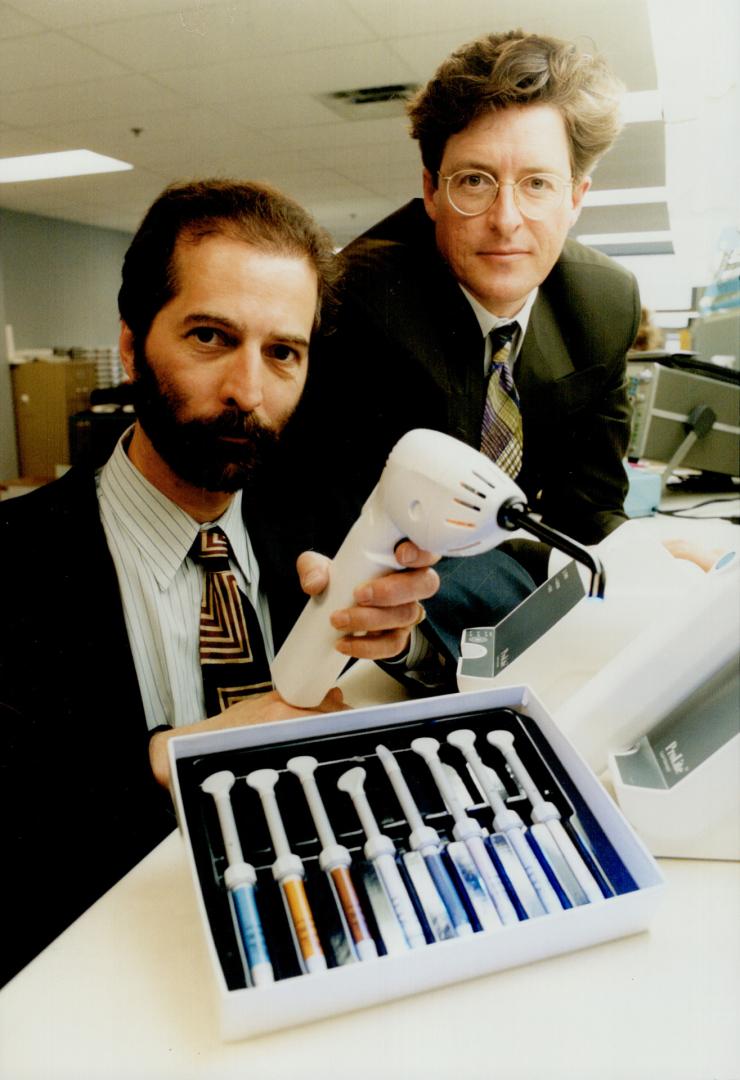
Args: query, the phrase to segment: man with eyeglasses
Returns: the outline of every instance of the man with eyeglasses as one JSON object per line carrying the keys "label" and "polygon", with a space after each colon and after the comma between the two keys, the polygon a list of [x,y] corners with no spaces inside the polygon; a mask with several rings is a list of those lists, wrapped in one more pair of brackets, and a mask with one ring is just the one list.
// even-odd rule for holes
{"label": "man with eyeglasses", "polygon": [[[618,136],[621,89],[601,58],[583,53],[570,43],[519,31],[486,35],[454,51],[410,104],[411,133],[419,141],[423,163],[423,194],[346,247],[347,275],[338,331],[324,345],[331,362],[323,393],[333,407],[332,439],[344,438],[349,469],[369,489],[387,452],[404,430],[420,426],[441,429],[487,452],[517,479],[531,503],[550,524],[586,543],[596,543],[624,520],[623,501],[627,484],[623,463],[629,430],[624,359],[639,324],[640,305],[634,277],[601,254],[567,238],[591,183],[589,172]],[[515,550],[539,581],[545,574],[544,551]],[[509,579],[501,564],[501,552],[485,557]],[[428,613],[447,603],[444,585]],[[502,409],[509,414],[502,431],[494,429]],[[347,393],[350,380],[359,392]]]}
{"label": "man with eyeglasses", "polygon": [[[331,463],[326,483],[333,483],[338,499],[365,496],[377,479],[388,451],[403,433],[418,426],[442,430],[482,450],[515,478],[546,522],[585,543],[595,544],[622,522],[627,481],[623,461],[630,433],[624,360],[639,324],[640,304],[634,277],[608,258],[567,238],[591,183],[590,172],[618,135],[621,86],[600,57],[581,52],[570,43],[521,31],[488,34],[452,52],[408,106],[412,136],[419,141],[423,165],[423,199],[415,199],[351,243],[343,252],[346,270],[338,328],[322,342],[322,379],[313,386],[312,439],[325,439]],[[518,539],[484,556],[440,563],[441,587],[420,630],[447,654],[452,674],[462,628],[495,623],[547,576],[547,548]]]}

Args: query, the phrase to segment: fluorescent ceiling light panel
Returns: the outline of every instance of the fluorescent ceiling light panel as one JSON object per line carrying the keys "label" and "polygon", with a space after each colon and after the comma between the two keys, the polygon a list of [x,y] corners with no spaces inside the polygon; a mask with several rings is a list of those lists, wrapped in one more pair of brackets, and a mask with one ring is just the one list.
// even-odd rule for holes
{"label": "fluorescent ceiling light panel", "polygon": [[0,183],[10,183],[86,175],[129,170],[133,168],[131,164],[87,150],[74,150],[0,159]]}
{"label": "fluorescent ceiling light panel", "polygon": [[631,244],[646,243],[644,244],[664,243],[672,241],[672,233],[668,231],[646,231],[642,232],[594,234],[581,234],[576,237],[580,242],[589,245],[602,245]]}
{"label": "fluorescent ceiling light panel", "polygon": [[633,205],[666,202],[668,197],[667,187],[663,186],[654,187],[605,190],[590,190],[586,195],[583,203],[584,207],[599,207],[621,205]]}

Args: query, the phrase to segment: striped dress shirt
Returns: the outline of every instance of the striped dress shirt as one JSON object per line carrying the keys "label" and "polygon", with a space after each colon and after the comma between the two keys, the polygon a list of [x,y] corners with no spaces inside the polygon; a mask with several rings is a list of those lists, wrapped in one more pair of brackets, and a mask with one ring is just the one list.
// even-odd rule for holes
{"label": "striped dress shirt", "polygon": [[[165,724],[181,727],[205,718],[205,708],[199,658],[199,616],[203,584],[202,569],[188,554],[198,532],[216,522],[199,523],[157,489],[130,462],[125,449],[131,433],[128,429],[97,476],[97,489],[102,523],[118,577],[128,635],[149,729]],[[274,654],[268,602],[259,587],[259,569],[241,514],[241,492],[237,493],[218,522],[228,538],[233,554],[231,565],[240,587],[253,603],[262,632],[268,660],[272,661]]]}

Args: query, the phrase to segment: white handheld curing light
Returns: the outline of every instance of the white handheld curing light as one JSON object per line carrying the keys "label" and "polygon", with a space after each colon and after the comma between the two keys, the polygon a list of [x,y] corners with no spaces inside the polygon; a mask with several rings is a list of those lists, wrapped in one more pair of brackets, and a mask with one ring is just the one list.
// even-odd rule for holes
{"label": "white handheld curing light", "polygon": [[592,572],[590,595],[603,596],[604,574],[600,561],[576,542],[540,523],[528,509],[524,494],[515,482],[482,453],[444,433],[420,428],[405,434],[392,450],[379,481],[332,562],[330,584],[321,595],[310,599],[272,664],[273,685],[286,702],[301,707],[315,707],[334,684],[348,660],[334,646],[341,634],[330,625],[331,612],[352,606],[354,589],[364,582],[401,567],[394,555],[397,544],[407,537],[420,548],[443,556],[468,556],[482,553],[500,544],[511,531],[521,528],[586,565]]}

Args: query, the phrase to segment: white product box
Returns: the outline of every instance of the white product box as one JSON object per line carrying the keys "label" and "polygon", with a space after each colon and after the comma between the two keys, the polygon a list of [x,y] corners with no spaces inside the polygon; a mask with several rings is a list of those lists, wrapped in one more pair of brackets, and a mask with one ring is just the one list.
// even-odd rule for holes
{"label": "white product box", "polygon": [[653,853],[658,856],[740,860],[740,672],[736,656],[730,658],[725,666],[629,748],[609,754],[609,770],[616,797],[625,815]]}
{"label": "white product box", "polygon": [[[234,1040],[344,1012],[588,946],[646,929],[665,886],[661,871],[598,780],[526,687],[508,687],[461,695],[457,694],[271,724],[175,738],[169,741],[173,794],[185,841],[220,1002],[223,1038]],[[269,985],[249,986],[222,882],[225,856],[214,837],[212,800],[199,789],[204,778],[214,772],[228,769],[240,777],[256,768],[283,769],[290,756],[305,754],[316,756],[334,780],[337,768],[363,763],[367,768],[369,797],[383,831],[401,840],[409,835],[373,749],[379,741],[387,745],[403,763],[426,823],[449,837],[452,821],[438,796],[436,805],[420,773],[427,765],[407,747],[418,735],[436,737],[450,754],[460,753],[444,743],[448,731],[473,728],[481,756],[492,755],[484,734],[502,726],[515,731],[520,751],[544,794],[560,806],[564,821],[576,810],[590,851],[594,852],[611,886],[612,895],[497,928],[400,951],[307,974],[290,973]],[[316,863],[316,849],[310,847],[310,816],[297,779],[283,772],[276,790],[293,850]],[[246,859],[257,865],[267,832],[256,795],[239,779],[239,800],[233,804]],[[327,783],[322,793],[339,840],[360,860],[363,836],[348,797]],[[267,860],[257,871],[258,902],[264,919],[285,919]],[[461,782],[471,793],[469,813],[486,824],[487,808],[469,773],[456,762]],[[495,765],[507,791],[507,805],[520,809],[527,824],[525,800],[499,762]],[[281,789],[289,796],[281,804]]]}
{"label": "white product box", "polygon": [[[687,560],[672,558],[660,544],[634,539],[627,522],[594,550],[601,554],[607,572],[605,600],[580,599],[509,664],[496,666],[499,627],[470,629],[463,632],[457,676],[458,689],[463,692],[526,684],[538,694],[557,724],[598,775],[606,769],[611,753],[624,750],[740,657],[740,552],[729,550],[708,574]],[[536,597],[557,582],[566,569],[560,571],[501,622],[503,627],[523,612],[525,625],[529,605],[536,607],[531,622],[537,623]]]}

